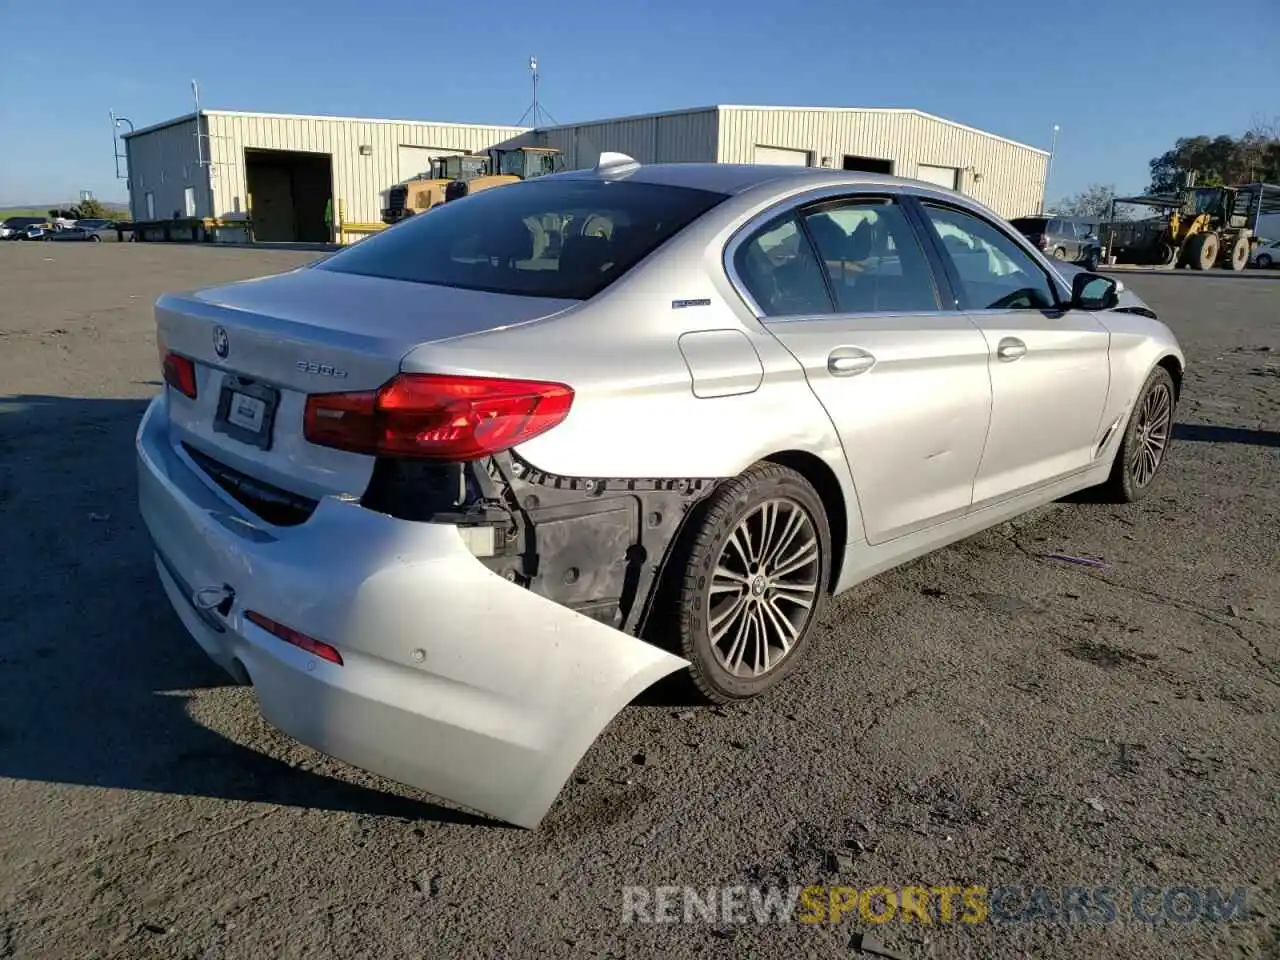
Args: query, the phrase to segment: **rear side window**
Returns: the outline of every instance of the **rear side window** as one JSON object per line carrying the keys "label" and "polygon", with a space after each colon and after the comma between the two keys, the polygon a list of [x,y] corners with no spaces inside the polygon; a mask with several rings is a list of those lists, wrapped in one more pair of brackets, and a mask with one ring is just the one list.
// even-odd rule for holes
{"label": "rear side window", "polygon": [[491,188],[418,215],[325,260],[316,269],[507,294],[564,299],[589,299],[675,234],[728,197],[724,194],[671,186],[623,181],[546,179]]}
{"label": "rear side window", "polygon": [[1017,218],[1009,222],[1013,227],[1021,233],[1025,235],[1030,234],[1043,234],[1046,230],[1047,221],[1042,218]]}
{"label": "rear side window", "polygon": [[822,267],[806,237],[795,214],[790,214],[765,226],[739,247],[734,260],[735,270],[766,317],[831,314],[833,306],[823,275]]}
{"label": "rear side window", "polygon": [[938,306],[931,268],[901,207],[886,199],[856,199],[825,207],[805,214],[806,225],[825,265],[829,283],[836,299],[837,310],[842,313],[936,311]]}

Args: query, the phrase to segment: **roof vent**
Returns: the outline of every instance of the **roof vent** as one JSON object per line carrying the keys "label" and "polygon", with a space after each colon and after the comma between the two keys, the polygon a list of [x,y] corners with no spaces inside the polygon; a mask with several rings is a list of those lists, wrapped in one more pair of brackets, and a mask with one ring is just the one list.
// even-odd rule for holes
{"label": "roof vent", "polygon": [[615,175],[630,172],[641,165],[635,159],[625,154],[616,152],[601,152],[595,168],[595,173],[603,175]]}

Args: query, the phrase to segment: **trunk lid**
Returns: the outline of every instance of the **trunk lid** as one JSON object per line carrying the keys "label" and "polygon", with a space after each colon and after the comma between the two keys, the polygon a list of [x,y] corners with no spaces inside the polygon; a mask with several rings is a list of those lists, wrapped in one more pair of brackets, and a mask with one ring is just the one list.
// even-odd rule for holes
{"label": "trunk lid", "polygon": [[506,295],[303,268],[289,273],[160,298],[155,309],[160,347],[190,358],[196,365],[197,396],[192,399],[170,388],[170,438],[244,477],[310,499],[338,493],[361,495],[369,483],[375,458],[309,444],[303,437],[303,417],[307,394],[375,390],[399,372],[402,357],[418,346],[535,320],[564,310],[576,302]]}

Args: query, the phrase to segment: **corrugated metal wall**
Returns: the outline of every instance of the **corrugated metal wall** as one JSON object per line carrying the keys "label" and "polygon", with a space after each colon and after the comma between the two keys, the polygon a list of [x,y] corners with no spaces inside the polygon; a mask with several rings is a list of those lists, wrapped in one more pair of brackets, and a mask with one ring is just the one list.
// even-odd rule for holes
{"label": "corrugated metal wall", "polygon": [[197,153],[196,120],[191,119],[166,126],[125,140],[129,178],[131,217],[136,220],[148,219],[146,195],[152,194],[155,218],[170,218],[176,210],[185,215],[185,187],[195,187],[198,216],[209,216],[208,191]]}
{"label": "corrugated metal wall", "polygon": [[[453,151],[483,150],[494,145],[537,142],[561,149],[571,170],[592,167],[602,151],[621,151],[644,163],[701,161],[752,162],[756,145],[812,151],[816,162],[827,156],[838,169],[845,154],[892,159],[896,175],[915,177],[919,163],[960,168],[959,189],[1009,217],[1038,210],[1047,162],[1045,153],[912,111],[721,107],[554,127],[536,133],[516,127],[278,116],[206,111],[208,190],[198,163],[194,119],[174,124],[128,139],[133,217],[145,218],[145,194],[152,193],[157,218],[184,210],[184,187],[195,186],[198,216],[234,217],[247,211],[244,152],[246,148],[326,153],[332,155],[335,198],[342,202],[347,222],[378,222],[387,189],[400,180],[398,156],[402,145]],[[370,155],[360,155],[360,146],[370,147]]]}
{"label": "corrugated metal wall", "polygon": [[[244,149],[268,149],[326,153],[332,155],[335,198],[342,202],[348,222],[378,222],[386,191],[399,180],[398,157],[400,145],[440,148],[443,152],[482,150],[520,135],[526,128],[470,125],[273,116],[216,112],[207,112],[215,216],[232,217],[247,210]],[[360,146],[371,147],[370,155],[360,155]]]}
{"label": "corrugated metal wall", "polygon": [[595,166],[601,152],[610,151],[625,153],[642,163],[716,161],[718,112],[710,109],[671,114],[653,115],[549,128],[538,133],[538,142],[560,149],[565,156],[567,169],[585,169]]}
{"label": "corrugated metal wall", "polygon": [[959,189],[1009,218],[1038,210],[1047,164],[1045,153],[973,130],[908,111],[801,109],[749,109],[721,107],[717,159],[722,162],[752,162],[755,145],[814,151],[816,164],[830,156],[833,168],[840,169],[845,154],[893,160],[895,175],[915,178],[917,163],[960,168]]}

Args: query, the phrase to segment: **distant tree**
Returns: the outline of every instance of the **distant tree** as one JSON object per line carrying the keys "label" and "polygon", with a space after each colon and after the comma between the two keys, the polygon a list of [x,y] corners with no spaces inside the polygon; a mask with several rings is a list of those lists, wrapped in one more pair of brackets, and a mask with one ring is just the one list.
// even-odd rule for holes
{"label": "distant tree", "polygon": [[1150,161],[1150,193],[1172,194],[1182,187],[1188,174],[1195,173],[1198,185],[1211,186],[1259,181],[1280,181],[1280,118],[1269,121],[1256,120],[1251,128],[1238,138],[1222,135],[1211,137],[1206,135],[1178,138],[1173,148]]}
{"label": "distant tree", "polygon": [[126,215],[126,212],[113,210],[107,207],[99,201],[91,198],[69,208],[51,209],[48,212],[50,219],[67,219],[71,220],[90,219],[115,219]]}
{"label": "distant tree", "polygon": [[77,219],[101,219],[107,216],[108,211],[104,204],[91,197],[80,202],[75,208],[78,213]]}
{"label": "distant tree", "polygon": [[1069,216],[1103,218],[1109,214],[1111,201],[1116,195],[1115,185],[1090,184],[1078,193],[1060,200],[1049,208],[1050,213],[1062,216]]}

